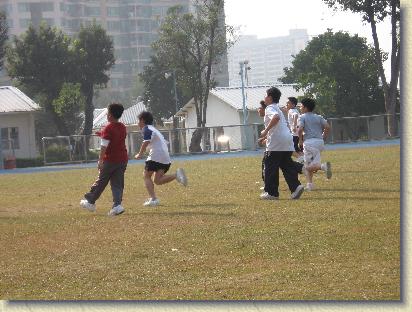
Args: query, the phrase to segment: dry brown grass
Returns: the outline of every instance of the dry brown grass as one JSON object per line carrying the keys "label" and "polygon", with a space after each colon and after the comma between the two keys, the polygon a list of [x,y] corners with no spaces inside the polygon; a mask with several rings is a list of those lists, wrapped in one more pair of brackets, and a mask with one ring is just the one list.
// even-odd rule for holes
{"label": "dry brown grass", "polygon": [[127,169],[124,202],[126,213],[113,219],[106,215],[110,207],[111,193],[109,187],[97,203],[97,213],[90,213],[79,208],[78,203],[95,178],[96,169],[0,176],[0,247],[0,299],[44,299],[51,300],[116,299],[255,300],[400,300],[400,201],[399,146],[358,150],[327,151],[322,157],[332,161],[334,173],[332,180],[326,181],[320,173],[315,179],[317,190],[303,195],[299,201],[288,200],[285,182],[281,180],[281,200],[275,201],[259,201],[260,157],[173,163],[172,169],[185,166],[190,182],[187,190],[175,182],[156,188],[163,205],[155,208],[141,207],[146,195],[141,176],[143,165],[132,165]]}

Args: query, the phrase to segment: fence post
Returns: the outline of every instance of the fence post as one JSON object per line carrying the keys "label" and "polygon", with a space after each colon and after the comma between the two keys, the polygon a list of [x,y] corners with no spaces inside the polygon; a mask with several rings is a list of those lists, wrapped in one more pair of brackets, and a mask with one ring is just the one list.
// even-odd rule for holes
{"label": "fence post", "polygon": [[43,160],[45,166],[46,163],[46,154],[45,141],[45,137],[42,138],[43,154]]}
{"label": "fence post", "polygon": [[3,169],[4,169],[4,162],[2,148],[3,142],[4,141],[0,140],[0,170]]}
{"label": "fence post", "polygon": [[84,156],[85,162],[89,161],[88,160],[87,146],[86,143],[86,135],[84,135],[82,136]]}
{"label": "fence post", "polygon": [[330,120],[330,127],[331,139],[331,143],[334,143],[334,137],[333,132],[334,134],[333,127],[333,120]]}

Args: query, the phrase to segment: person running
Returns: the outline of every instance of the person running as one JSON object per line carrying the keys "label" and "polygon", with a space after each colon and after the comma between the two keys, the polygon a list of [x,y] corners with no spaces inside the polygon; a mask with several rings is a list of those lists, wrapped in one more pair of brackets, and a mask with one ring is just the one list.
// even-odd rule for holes
{"label": "person running", "polygon": [[264,192],[259,197],[264,200],[274,200],[279,198],[279,168],[281,169],[288,186],[291,193],[291,199],[298,199],[303,194],[304,188],[298,179],[298,172],[294,163],[291,157],[294,150],[292,135],[288,128],[285,116],[278,106],[279,100],[282,92],[276,87],[272,87],[266,91],[265,103],[267,106],[265,110],[264,122],[265,128],[261,133],[261,138],[266,138],[265,173],[265,185]]}
{"label": "person running", "polygon": [[[159,185],[165,184],[175,180],[185,186],[187,186],[188,181],[184,171],[181,167],[177,169],[176,173],[172,174],[166,175],[171,165],[171,162],[166,141],[163,136],[153,125],[153,116],[150,112],[144,111],[138,115],[138,125],[143,134],[143,142],[138,153],[135,156],[136,159],[141,159],[147,147],[150,147],[150,151],[145,163],[144,180],[145,185],[150,197],[142,204],[145,206],[157,206],[160,202],[155,193],[154,184]],[[153,174],[154,176],[152,181]]]}
{"label": "person running", "polygon": [[294,97],[288,97],[288,100],[286,105],[288,112],[288,125],[293,136],[293,139],[295,151],[293,154],[297,159],[299,162],[303,162],[303,152],[298,143],[299,143],[298,128],[298,121],[300,114],[296,107],[296,106],[298,102],[296,98]]}
{"label": "person running", "polygon": [[304,157],[304,171],[307,181],[306,190],[311,191],[314,189],[313,178],[313,174],[319,170],[326,172],[326,178],[329,179],[332,177],[331,163],[329,162],[321,163],[321,153],[324,149],[324,141],[329,133],[330,127],[326,120],[321,116],[313,113],[316,103],[314,99],[306,98],[301,101],[302,105],[301,109],[302,115],[300,116],[298,133],[299,137],[299,145],[303,147]]}
{"label": "person running", "polygon": [[92,212],[96,211],[96,207],[95,203],[102,193],[110,180],[113,199],[113,206],[107,215],[115,216],[123,213],[125,210],[122,205],[122,201],[124,186],[124,176],[128,161],[128,156],[125,144],[126,132],[126,127],[119,120],[123,113],[124,107],[118,103],[113,103],[108,106],[107,119],[109,123],[100,133],[101,139],[101,148],[98,163],[99,176],[92,186],[89,192],[84,195],[84,199],[80,201],[80,206],[85,209]]}

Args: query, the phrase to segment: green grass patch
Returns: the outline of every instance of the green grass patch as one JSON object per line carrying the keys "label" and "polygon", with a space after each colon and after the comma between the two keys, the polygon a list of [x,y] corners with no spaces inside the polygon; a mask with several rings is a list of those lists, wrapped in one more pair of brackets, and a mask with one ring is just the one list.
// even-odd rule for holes
{"label": "green grass patch", "polygon": [[11,300],[109,300],[120,299],[145,300],[400,300],[400,152],[398,146],[324,152],[322,158],[332,162],[333,176],[329,181],[319,172],[315,177],[316,191],[304,193],[300,200],[292,201],[282,174],[280,184],[280,201],[260,201],[260,157],[205,160],[172,163],[171,171],[183,165],[189,178],[189,186],[185,188],[175,182],[155,187],[162,204],[154,208],[143,207],[142,203],[148,197],[142,180],[143,164],[131,165],[127,168],[124,200],[125,214],[108,218],[107,213],[111,207],[111,193],[109,185],[98,202],[96,214],[79,208],[79,201],[97,176],[97,169],[89,169],[32,174],[0,175],[0,247],[0,299]]}

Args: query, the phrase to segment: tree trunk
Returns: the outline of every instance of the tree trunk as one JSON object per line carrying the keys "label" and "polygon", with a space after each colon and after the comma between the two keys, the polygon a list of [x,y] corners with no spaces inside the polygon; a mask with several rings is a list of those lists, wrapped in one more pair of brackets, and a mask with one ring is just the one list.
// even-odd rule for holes
{"label": "tree trunk", "polygon": [[89,135],[92,133],[93,125],[93,114],[94,110],[93,101],[93,86],[88,84],[84,85],[82,85],[81,90],[86,99],[85,108],[85,120],[83,132],[83,135]]}
{"label": "tree trunk", "polygon": [[203,132],[203,128],[197,128],[193,133],[189,147],[189,152],[194,153],[198,152],[202,152],[201,143]]}

